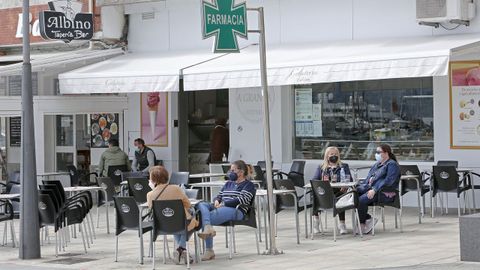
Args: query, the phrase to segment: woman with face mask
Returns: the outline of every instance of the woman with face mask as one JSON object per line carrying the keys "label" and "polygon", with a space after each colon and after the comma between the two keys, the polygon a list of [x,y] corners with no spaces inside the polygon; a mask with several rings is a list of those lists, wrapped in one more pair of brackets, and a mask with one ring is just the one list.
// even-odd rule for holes
{"label": "woman with face mask", "polygon": [[[343,181],[347,182],[351,182],[352,180],[348,164],[341,162],[340,157],[339,149],[336,147],[328,147],[325,151],[323,164],[317,168],[313,180],[321,180],[333,182],[339,182]],[[345,222],[345,214],[346,213],[342,212],[338,214],[340,221],[338,227],[340,234],[344,234],[348,233]],[[319,233],[320,231],[319,226],[320,225],[318,212],[313,214],[314,218],[313,220],[314,224],[314,232]],[[339,196],[347,191],[346,187],[341,189],[334,189],[335,195]]]}
{"label": "woman with face mask", "polygon": [[219,225],[232,220],[242,220],[247,212],[248,208],[255,196],[256,190],[254,184],[247,179],[248,173],[248,168],[244,161],[238,160],[232,163],[231,168],[227,175],[228,179],[229,179],[222,188],[216,198],[214,198],[214,203],[202,202],[197,205],[197,207],[201,214],[203,228],[203,232],[199,233],[199,237],[205,240],[206,250],[202,258],[203,261],[215,259],[215,254],[213,250],[213,237],[217,234],[211,225]]}
{"label": "woman with face mask", "polygon": [[392,202],[394,199],[395,193],[387,192],[377,192],[383,187],[390,187],[398,189],[400,174],[400,168],[390,146],[386,144],[383,144],[377,147],[375,156],[376,162],[370,170],[363,184],[357,187],[357,189],[359,196],[359,203],[358,207],[359,217],[363,234],[367,234],[371,232],[377,221],[372,219],[372,218],[368,213],[368,205],[376,201]]}

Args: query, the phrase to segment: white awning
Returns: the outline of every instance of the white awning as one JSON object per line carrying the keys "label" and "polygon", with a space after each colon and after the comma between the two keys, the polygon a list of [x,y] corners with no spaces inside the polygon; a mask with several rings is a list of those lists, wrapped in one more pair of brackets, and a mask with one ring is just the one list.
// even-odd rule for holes
{"label": "white awning", "polygon": [[88,66],[64,73],[59,75],[60,87],[60,93],[65,94],[114,93],[155,92],[178,91],[179,87],[179,75],[181,69],[195,63],[211,59],[216,56],[207,50],[202,51],[153,53],[130,53]]}
{"label": "white awning", "polygon": [[[67,65],[79,63],[87,65],[102,61],[118,55],[123,54],[122,49],[96,50],[83,49],[77,50],[51,53],[35,54],[31,55],[32,72],[38,72],[58,67],[63,68],[67,66]],[[0,76],[21,75],[23,62],[13,64],[0,66]],[[17,55],[18,56],[8,56],[8,60],[23,61],[22,57]]]}
{"label": "white awning", "polygon": [[[480,36],[470,35],[454,35],[374,40],[334,41],[319,43],[270,46],[267,51],[268,82],[272,86],[349,81],[417,77],[443,76],[448,74],[448,63],[452,54],[472,48],[478,48],[480,44]],[[166,91],[178,91],[180,74],[183,74],[184,90],[200,90],[251,87],[260,87],[260,79],[258,46],[251,45],[237,54],[214,55],[209,50],[182,52],[144,53],[132,53],[59,75],[61,93],[112,93]]]}

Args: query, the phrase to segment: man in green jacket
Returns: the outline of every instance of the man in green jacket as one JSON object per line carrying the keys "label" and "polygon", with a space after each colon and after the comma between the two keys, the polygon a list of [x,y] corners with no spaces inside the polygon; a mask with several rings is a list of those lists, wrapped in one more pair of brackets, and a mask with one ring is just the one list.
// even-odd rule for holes
{"label": "man in green jacket", "polygon": [[131,170],[131,166],[128,157],[128,155],[119,148],[119,142],[115,139],[111,139],[109,142],[109,147],[101,156],[99,164],[98,169],[102,176],[108,176],[108,167],[113,166],[126,165],[129,171]]}

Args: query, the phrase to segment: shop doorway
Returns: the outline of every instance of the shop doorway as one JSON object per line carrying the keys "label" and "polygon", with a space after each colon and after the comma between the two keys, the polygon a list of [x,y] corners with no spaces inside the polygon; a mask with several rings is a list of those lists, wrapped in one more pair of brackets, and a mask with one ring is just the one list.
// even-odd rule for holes
{"label": "shop doorway", "polygon": [[227,127],[228,129],[229,110],[229,89],[221,89],[217,90],[194,91],[187,92],[188,98],[189,142],[189,169],[190,173],[208,172],[209,168],[207,162],[210,150],[210,137],[212,132],[215,127],[215,120],[220,118],[227,119]]}
{"label": "shop doorway", "polygon": [[[45,147],[45,171],[49,172],[66,171],[66,167],[73,164],[80,170],[89,171],[91,166],[92,124],[92,117],[98,114],[60,114],[56,115],[46,115],[44,120],[45,126],[45,135],[44,139]],[[105,139],[108,140],[109,136],[105,136]],[[118,129],[114,132],[118,133]]]}

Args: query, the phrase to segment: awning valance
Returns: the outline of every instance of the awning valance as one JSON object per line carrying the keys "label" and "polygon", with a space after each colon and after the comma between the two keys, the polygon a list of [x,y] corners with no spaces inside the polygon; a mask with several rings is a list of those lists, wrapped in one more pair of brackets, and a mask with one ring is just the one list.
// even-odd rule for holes
{"label": "awning valance", "polygon": [[[333,41],[311,44],[297,44],[269,46],[267,53],[268,81],[271,86],[363,80],[437,76],[447,75],[449,60],[452,54],[469,48],[480,47],[480,38],[476,35],[448,35],[444,36],[417,37],[394,39],[341,41]],[[201,90],[230,88],[257,87],[261,85],[260,79],[258,46],[251,45],[238,54],[214,55],[207,50],[200,51],[129,54],[59,75],[61,93],[101,93],[126,92],[177,91],[180,74],[183,75],[184,90]]]}

